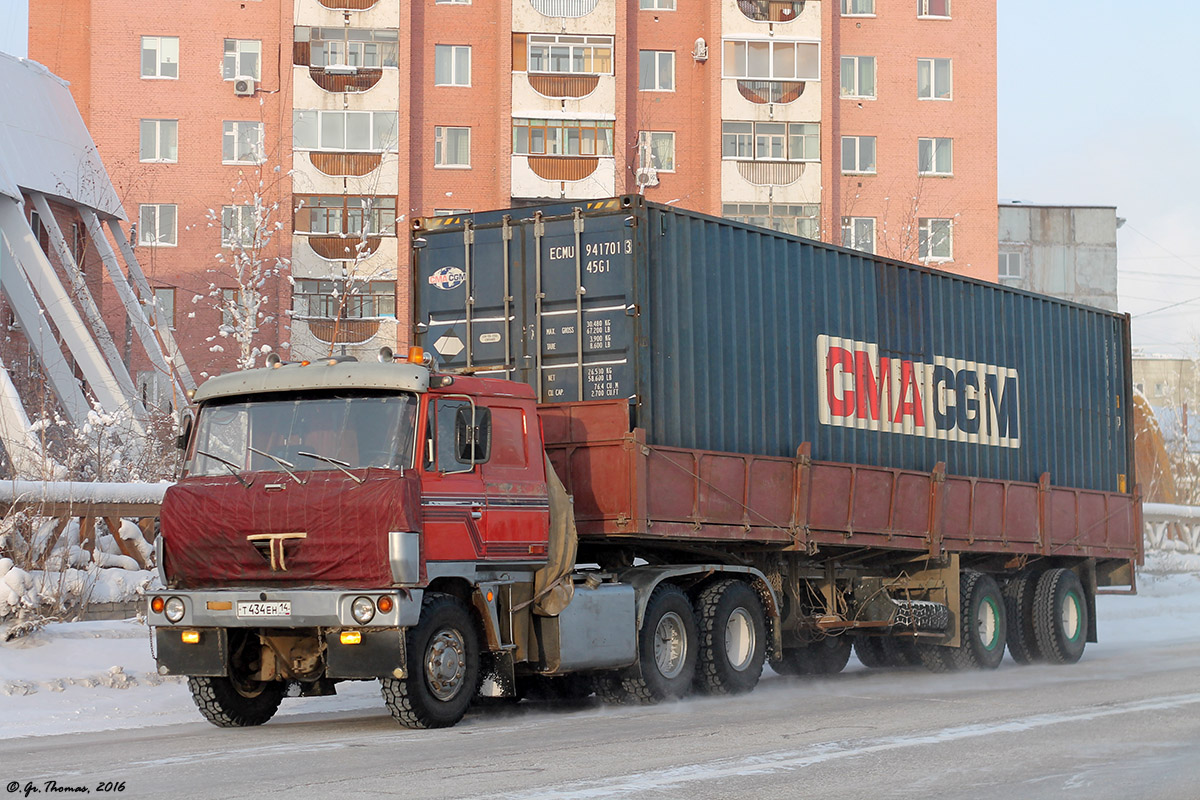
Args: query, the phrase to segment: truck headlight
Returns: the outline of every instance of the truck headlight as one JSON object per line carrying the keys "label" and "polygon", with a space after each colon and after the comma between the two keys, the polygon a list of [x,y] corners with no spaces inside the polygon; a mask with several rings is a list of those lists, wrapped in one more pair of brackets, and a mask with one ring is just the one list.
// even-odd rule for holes
{"label": "truck headlight", "polygon": [[364,625],[370,622],[375,614],[375,604],[369,597],[358,597],[353,601],[351,610],[353,618],[360,624]]}
{"label": "truck headlight", "polygon": [[182,599],[175,597],[171,597],[167,599],[164,608],[164,614],[168,621],[172,623],[177,623],[182,620],[185,614],[185,605]]}

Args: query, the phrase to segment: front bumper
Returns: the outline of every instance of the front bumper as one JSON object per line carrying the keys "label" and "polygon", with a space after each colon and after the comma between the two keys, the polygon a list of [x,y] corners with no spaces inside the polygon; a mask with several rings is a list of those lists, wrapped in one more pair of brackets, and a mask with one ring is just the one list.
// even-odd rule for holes
{"label": "front bumper", "polygon": [[[403,590],[296,589],[292,590],[205,590],[157,592],[148,598],[147,623],[154,627],[177,628],[211,627],[220,628],[268,628],[279,629],[320,627],[327,628],[401,628],[415,626],[419,619],[423,593],[419,590]],[[387,613],[377,612],[369,623],[362,625],[351,615],[351,607],[355,599],[364,596],[376,601],[379,597],[388,596],[393,600],[393,609]],[[244,602],[291,602],[291,614],[285,617],[241,617],[237,615],[238,604]],[[176,597],[183,601],[186,610],[180,622],[171,623],[162,612],[154,612],[151,604],[155,596],[165,599]]]}

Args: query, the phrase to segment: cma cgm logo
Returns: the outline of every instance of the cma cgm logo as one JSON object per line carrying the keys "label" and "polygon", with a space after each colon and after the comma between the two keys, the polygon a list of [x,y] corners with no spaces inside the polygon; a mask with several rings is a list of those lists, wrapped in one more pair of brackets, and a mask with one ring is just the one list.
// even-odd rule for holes
{"label": "cma cgm logo", "polygon": [[877,344],[821,335],[817,337],[819,401],[819,419],[823,424],[1014,448],[1019,448],[1019,376],[1015,369],[934,355],[932,363],[880,356]]}
{"label": "cma cgm logo", "polygon": [[439,289],[446,290],[450,290],[462,285],[465,280],[465,272],[460,268],[453,266],[447,266],[441,268],[433,273],[428,279],[428,283]]}

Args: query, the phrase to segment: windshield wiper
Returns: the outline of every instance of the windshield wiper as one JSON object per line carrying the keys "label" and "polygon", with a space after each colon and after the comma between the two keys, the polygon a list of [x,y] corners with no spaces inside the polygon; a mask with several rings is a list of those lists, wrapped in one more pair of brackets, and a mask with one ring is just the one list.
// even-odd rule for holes
{"label": "windshield wiper", "polygon": [[252,446],[248,446],[248,450],[254,453],[261,455],[270,459],[277,463],[294,481],[303,486],[304,482],[297,477],[292,471],[295,467],[293,463],[267,452]]}
{"label": "windshield wiper", "polygon": [[201,450],[197,449],[196,453],[200,455],[211,459],[223,464],[244,488],[249,488],[250,484],[237,473],[238,465],[220,456]]}
{"label": "windshield wiper", "polygon": [[319,460],[333,465],[350,477],[358,483],[363,483],[364,479],[354,474],[346,468],[350,466],[349,462],[341,461],[325,455],[303,451],[299,451],[297,455]]}

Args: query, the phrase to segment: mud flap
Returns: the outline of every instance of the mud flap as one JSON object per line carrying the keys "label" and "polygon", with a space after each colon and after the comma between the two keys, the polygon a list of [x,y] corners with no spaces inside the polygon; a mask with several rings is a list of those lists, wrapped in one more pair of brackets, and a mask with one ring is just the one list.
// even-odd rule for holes
{"label": "mud flap", "polygon": [[392,628],[379,630],[362,630],[361,642],[353,645],[341,644],[339,630],[331,630],[324,634],[326,649],[326,674],[328,678],[345,679],[371,679],[384,677],[401,678],[407,677],[406,663],[405,630]]}
{"label": "mud flap", "polygon": [[185,629],[174,627],[170,628],[158,627],[154,630],[159,674],[210,677],[223,677],[228,675],[228,641],[227,630],[222,628],[188,628],[185,630],[199,632],[199,641],[193,644],[183,643],[181,635]]}

